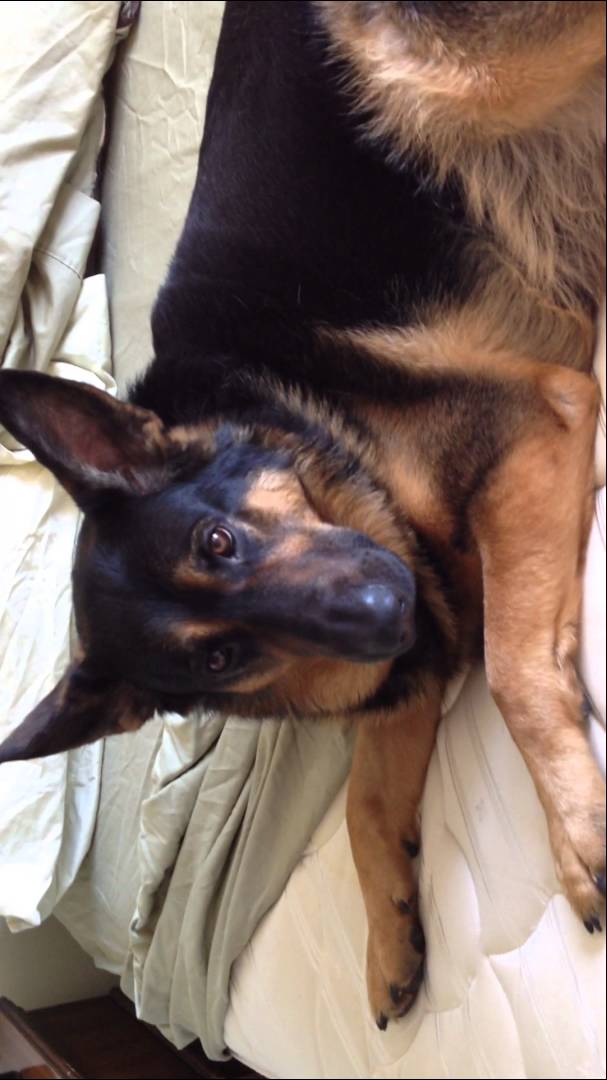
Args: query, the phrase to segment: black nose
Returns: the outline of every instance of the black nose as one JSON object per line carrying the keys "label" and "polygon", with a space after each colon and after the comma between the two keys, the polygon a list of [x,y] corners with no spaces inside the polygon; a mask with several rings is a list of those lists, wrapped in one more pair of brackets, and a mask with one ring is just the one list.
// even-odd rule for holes
{"label": "black nose", "polygon": [[352,656],[362,659],[376,659],[395,655],[412,646],[414,635],[413,618],[414,598],[384,584],[368,584],[351,591],[332,607],[331,618],[336,635],[342,639],[344,648],[348,645]]}
{"label": "black nose", "polygon": [[370,584],[361,589],[360,595],[362,630],[366,629],[370,639],[369,643],[371,651],[375,649],[398,649],[404,641],[406,604],[405,598],[388,586]]}
{"label": "black nose", "polygon": [[380,625],[391,624],[394,620],[398,620],[403,610],[404,600],[399,597],[396,592],[387,586],[379,585],[367,585],[360,590],[360,601],[363,605],[369,617]]}

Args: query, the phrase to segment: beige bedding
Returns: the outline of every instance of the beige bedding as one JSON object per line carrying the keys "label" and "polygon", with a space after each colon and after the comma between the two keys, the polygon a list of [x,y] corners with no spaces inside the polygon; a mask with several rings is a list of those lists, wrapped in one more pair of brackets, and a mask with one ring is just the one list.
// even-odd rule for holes
{"label": "beige bedding", "polygon": [[[39,370],[113,390],[107,299],[103,275],[86,277],[87,261],[99,217],[99,204],[93,196],[97,155],[105,129],[101,81],[114,53],[120,4],[109,0],[64,3],[10,2],[0,5],[0,295],[0,361],[3,366]],[[51,476],[5,430],[0,428],[0,737],[16,724],[50,688],[69,657],[70,577],[72,551],[78,522],[76,509]],[[95,816],[101,749],[90,747],[73,754],[3,767],[0,783],[0,910],[14,926],[36,924],[47,915],[73,878],[90,841]]]}

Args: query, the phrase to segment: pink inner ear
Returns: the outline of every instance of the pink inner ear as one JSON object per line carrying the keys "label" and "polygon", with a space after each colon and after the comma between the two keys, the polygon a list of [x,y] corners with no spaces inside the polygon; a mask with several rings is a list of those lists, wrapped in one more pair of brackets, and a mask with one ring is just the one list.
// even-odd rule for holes
{"label": "pink inner ear", "polygon": [[[130,463],[129,459],[125,460],[123,447],[112,441],[104,429],[106,425],[100,425],[98,420],[78,414],[73,414],[67,418],[67,429],[63,432],[61,439],[69,460],[74,458],[82,463],[103,472],[112,472]],[[57,428],[57,417],[52,417],[48,426]]]}
{"label": "pink inner ear", "polygon": [[164,479],[159,468],[164,463],[167,443],[165,431],[160,419],[151,411],[118,401],[96,388],[38,373],[0,371],[0,419],[12,434],[31,450],[39,461],[53,471],[75,500],[86,510],[98,493],[113,489],[135,493],[159,488]]}
{"label": "pink inner ear", "polygon": [[80,399],[56,409],[45,402],[41,411],[45,417],[42,426],[48,446],[56,448],[65,464],[89,466],[102,472],[112,472],[138,466],[158,463],[163,431],[161,422],[152,414],[109,398],[105,401],[83,395]]}

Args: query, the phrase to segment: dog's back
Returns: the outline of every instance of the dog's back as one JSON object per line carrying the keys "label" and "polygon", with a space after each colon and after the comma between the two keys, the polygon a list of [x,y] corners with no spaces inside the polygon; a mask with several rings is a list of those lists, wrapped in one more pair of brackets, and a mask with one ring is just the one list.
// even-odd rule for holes
{"label": "dog's back", "polygon": [[228,3],[210,93],[198,175],[186,224],[153,317],[156,363],[135,394],[135,400],[171,418],[185,419],[195,398],[197,408],[242,410],[249,402],[239,391],[239,373],[264,371],[328,394],[379,392],[373,366],[361,359],[351,365],[320,342],[319,329],[410,323],[430,301],[462,302],[469,284],[461,262],[462,203],[455,187],[440,191],[413,162],[404,169],[386,163],[386,147],[366,140],[361,116],[355,112],[346,84],[347,67],[330,52],[328,36],[312,3]]}
{"label": "dog's back", "polygon": [[[504,353],[587,366],[592,346],[592,321],[602,282],[602,164],[597,105],[601,74],[590,61],[575,103],[543,128],[485,139],[464,134],[456,112],[423,127],[423,84],[414,84],[416,111],[410,106],[413,61],[405,45],[411,26],[398,21],[406,4],[321,4],[254,1],[227,4],[210,94],[199,171],[185,228],[153,316],[156,361],[132,397],[172,423],[227,409],[242,413],[255,395],[242,374],[266,373],[329,395],[409,396],[406,359],[449,353]],[[383,84],[402,96],[403,113],[393,116],[379,93]],[[432,92],[448,92],[449,63],[434,65]],[[401,352],[400,379],[389,362],[379,384],[375,369],[395,348]],[[362,72],[359,45],[369,37],[374,43]],[[443,133],[450,118],[451,142]]]}

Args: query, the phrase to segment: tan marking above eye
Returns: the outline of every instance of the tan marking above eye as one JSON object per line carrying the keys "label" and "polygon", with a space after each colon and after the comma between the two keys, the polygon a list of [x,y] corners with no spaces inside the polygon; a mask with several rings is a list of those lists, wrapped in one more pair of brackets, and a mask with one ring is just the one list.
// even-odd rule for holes
{"label": "tan marking above eye", "polygon": [[172,572],[172,576],[174,584],[182,588],[189,589],[204,589],[202,588],[216,589],[221,587],[220,575],[208,572],[201,566],[193,564],[192,556],[189,556],[177,563]]}
{"label": "tan marking above eye", "polygon": [[291,657],[280,658],[268,655],[268,666],[263,670],[244,675],[234,683],[230,683],[230,692],[237,694],[253,693],[269,686],[285,672],[289,665],[293,662]]}
{"label": "tan marking above eye", "polygon": [[272,524],[272,518],[279,520],[287,516],[297,515],[298,520],[310,524],[319,522],[317,516],[309,504],[297,476],[291,471],[281,471],[263,470],[247,494],[242,511],[268,514],[268,524]]}
{"label": "tan marking above eye", "polygon": [[173,623],[168,627],[167,636],[173,643],[181,646],[190,647],[196,646],[205,641],[235,629],[235,624],[220,621],[207,623],[191,619],[185,619]]}
{"label": "tan marking above eye", "polygon": [[283,539],[272,550],[271,557],[268,562],[273,567],[284,560],[290,560],[302,555],[313,549],[314,543],[314,536],[307,531],[292,530],[286,533]]}

